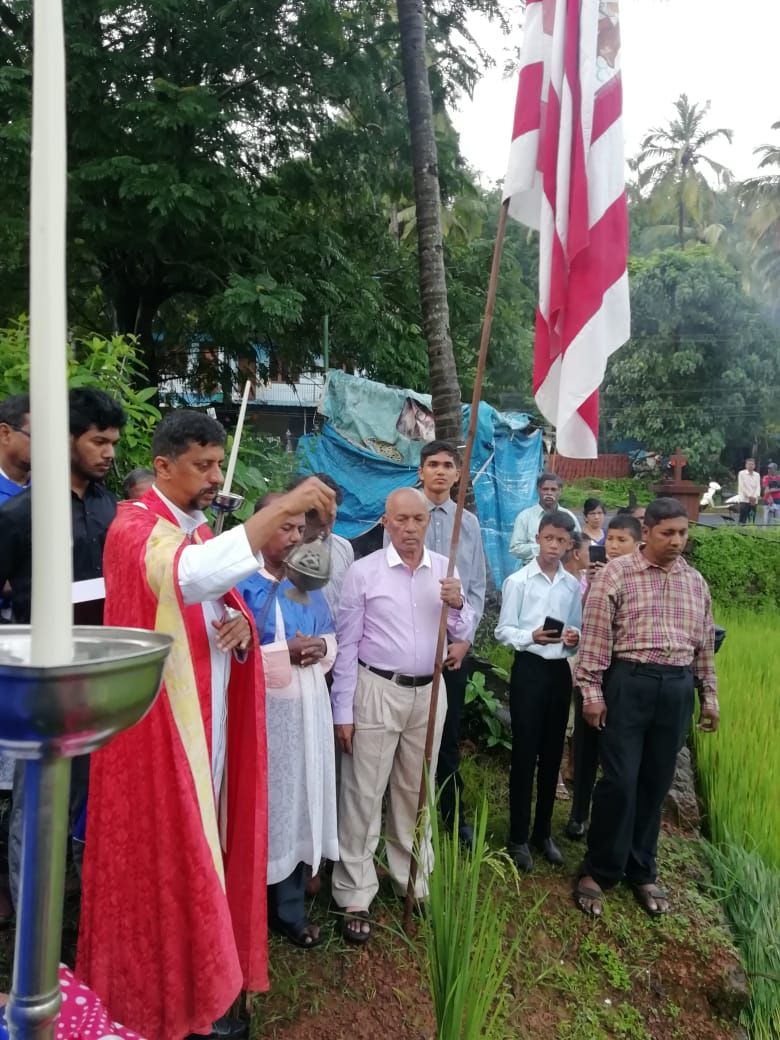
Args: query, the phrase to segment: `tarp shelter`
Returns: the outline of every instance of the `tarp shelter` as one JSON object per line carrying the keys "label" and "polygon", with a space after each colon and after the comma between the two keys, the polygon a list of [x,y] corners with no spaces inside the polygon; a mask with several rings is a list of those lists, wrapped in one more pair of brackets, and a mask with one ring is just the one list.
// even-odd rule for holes
{"label": "tarp shelter", "polygon": [[[325,472],[335,479],[345,494],[334,530],[344,537],[354,539],[366,533],[380,520],[388,494],[397,488],[416,484],[421,447],[432,438],[431,397],[411,390],[391,388],[376,382],[337,371],[329,372],[319,410],[326,419],[321,432],[302,438],[299,444],[299,468],[303,473]],[[541,430],[527,431],[531,419],[523,413],[502,413],[481,402],[471,465],[471,474],[485,550],[494,581],[500,586],[507,575],[517,569],[517,562],[507,551],[516,514],[536,501],[535,479],[542,468],[543,446]],[[469,424],[470,406],[463,406],[464,437]]]}

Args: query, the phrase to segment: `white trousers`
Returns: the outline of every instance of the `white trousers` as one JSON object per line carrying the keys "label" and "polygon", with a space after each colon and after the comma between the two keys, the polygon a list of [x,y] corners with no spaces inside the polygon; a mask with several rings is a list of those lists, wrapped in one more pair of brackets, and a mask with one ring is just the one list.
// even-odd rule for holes
{"label": "white trousers", "polygon": [[[389,871],[397,894],[404,895],[408,884],[410,860],[413,848],[420,780],[422,775],[431,686],[402,687],[360,666],[353,710],[355,727],[352,755],[342,755],[338,819],[340,861],[333,866],[332,893],[337,906],[368,909],[378,890],[378,880],[373,858],[381,833],[383,796],[387,790],[385,841]],[[430,829],[427,823],[419,854],[416,895],[419,900],[427,896],[427,880],[433,865]],[[440,682],[430,777],[435,778],[437,757],[446,711],[446,688]]]}

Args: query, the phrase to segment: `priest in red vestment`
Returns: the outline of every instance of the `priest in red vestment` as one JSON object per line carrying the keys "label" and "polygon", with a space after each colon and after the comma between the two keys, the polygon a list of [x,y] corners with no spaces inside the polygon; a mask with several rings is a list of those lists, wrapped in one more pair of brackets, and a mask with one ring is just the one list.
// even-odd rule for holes
{"label": "priest in red vestment", "polygon": [[243,524],[213,538],[203,513],[222,483],[225,431],[219,423],[198,412],[174,411],[159,424],[152,442],[156,483],[139,501],[122,503],[104,546],[105,624],[163,631],[175,637],[159,697],[145,718],[92,757],[77,972],[107,1006],[112,1016],[150,1040],[180,1040],[186,1036],[238,1037],[246,1034],[246,1024],[224,1017],[241,990],[267,989],[266,876],[267,834],[265,695],[260,654],[250,614],[233,586],[257,570],[263,545],[285,519],[313,508],[328,516],[335,514],[335,495],[313,477]]}

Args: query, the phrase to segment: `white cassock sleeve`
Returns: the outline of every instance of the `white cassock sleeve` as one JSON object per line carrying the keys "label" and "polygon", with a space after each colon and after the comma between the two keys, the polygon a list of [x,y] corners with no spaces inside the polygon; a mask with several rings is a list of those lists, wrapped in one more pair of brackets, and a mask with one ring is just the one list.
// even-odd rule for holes
{"label": "white cassock sleeve", "polygon": [[185,606],[218,599],[239,582],[253,574],[263,563],[262,553],[253,554],[244,528],[242,524],[202,544],[187,545],[181,553],[178,574],[179,584]]}

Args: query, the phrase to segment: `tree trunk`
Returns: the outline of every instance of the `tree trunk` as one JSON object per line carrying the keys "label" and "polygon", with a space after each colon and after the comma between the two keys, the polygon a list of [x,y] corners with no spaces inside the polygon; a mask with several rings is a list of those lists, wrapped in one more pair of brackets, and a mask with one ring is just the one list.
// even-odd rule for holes
{"label": "tree trunk", "polygon": [[140,350],[140,356],[145,366],[136,389],[141,389],[146,386],[156,386],[159,390],[159,361],[157,347],[153,334],[153,325],[155,317],[163,298],[149,289],[139,288],[128,281],[120,281],[107,288],[107,292],[113,303],[116,321],[116,331],[120,334],[137,336]]}
{"label": "tree trunk", "polygon": [[440,193],[436,142],[433,123],[433,108],[425,54],[426,43],[423,0],[397,0],[403,70],[411,137],[417,225],[420,293],[423,331],[428,345],[430,379],[437,436],[460,443],[463,438],[460,393],[449,327],[449,316],[440,219]]}

